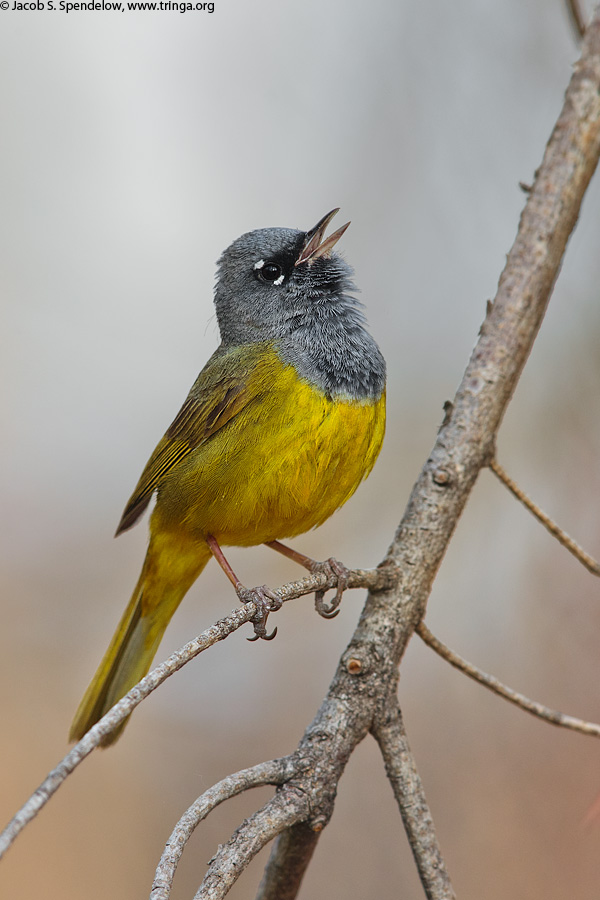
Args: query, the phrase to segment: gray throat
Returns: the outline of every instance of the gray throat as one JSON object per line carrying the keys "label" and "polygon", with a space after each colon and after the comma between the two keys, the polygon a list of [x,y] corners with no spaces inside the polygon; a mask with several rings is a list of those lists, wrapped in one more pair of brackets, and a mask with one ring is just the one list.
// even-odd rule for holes
{"label": "gray throat", "polygon": [[306,319],[288,335],[275,342],[282,361],[294,365],[300,376],[330,396],[368,401],[379,399],[385,387],[386,367],[384,359],[375,341],[363,326],[361,313],[355,308],[342,310],[330,309],[316,320]]}

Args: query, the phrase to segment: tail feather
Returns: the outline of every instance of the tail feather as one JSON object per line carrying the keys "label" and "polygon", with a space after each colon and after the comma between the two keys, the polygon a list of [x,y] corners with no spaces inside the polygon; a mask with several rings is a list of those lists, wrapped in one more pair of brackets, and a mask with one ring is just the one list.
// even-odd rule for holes
{"label": "tail feather", "polygon": [[[211,557],[206,544],[194,544],[193,548],[174,547],[172,542],[161,540],[159,548],[151,541],[138,583],[108,648],[76,712],[69,735],[70,741],[77,741],[120,699],[148,673],[165,630],[184,595]],[[101,742],[104,747],[116,742],[128,720],[126,720]],[[172,553],[177,552],[175,563]]]}

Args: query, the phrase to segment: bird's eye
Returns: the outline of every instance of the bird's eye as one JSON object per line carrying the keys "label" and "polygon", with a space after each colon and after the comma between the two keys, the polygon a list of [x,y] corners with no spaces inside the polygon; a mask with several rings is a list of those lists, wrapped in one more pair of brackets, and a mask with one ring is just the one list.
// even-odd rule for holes
{"label": "bird's eye", "polygon": [[266,263],[256,271],[260,280],[270,283],[281,283],[283,280],[283,272],[281,266],[274,263]]}

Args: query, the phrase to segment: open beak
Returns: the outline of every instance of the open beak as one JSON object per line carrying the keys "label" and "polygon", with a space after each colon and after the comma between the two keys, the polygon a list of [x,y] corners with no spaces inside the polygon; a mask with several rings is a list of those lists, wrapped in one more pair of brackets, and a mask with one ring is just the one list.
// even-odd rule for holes
{"label": "open beak", "polygon": [[325,231],[330,222],[339,210],[339,208],[335,208],[321,219],[314,228],[307,232],[305,243],[298,258],[295,263],[295,267],[306,262],[311,262],[315,259],[321,257],[328,258],[334,247],[351,223],[349,222],[345,224],[327,238],[323,240]]}

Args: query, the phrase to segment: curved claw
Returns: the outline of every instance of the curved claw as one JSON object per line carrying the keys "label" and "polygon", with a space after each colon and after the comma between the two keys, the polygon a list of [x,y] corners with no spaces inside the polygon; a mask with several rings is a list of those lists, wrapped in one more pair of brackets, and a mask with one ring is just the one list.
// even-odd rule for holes
{"label": "curved claw", "polygon": [[336,594],[331,604],[324,603],[325,591],[317,591],[315,594],[315,608],[318,614],[324,618],[331,619],[337,616],[340,612],[339,605],[341,598]]}
{"label": "curved claw", "polygon": [[338,581],[336,592],[330,604],[324,603],[324,591],[317,591],[315,594],[315,608],[318,614],[324,618],[331,619],[338,615],[340,605],[344,591],[347,587],[349,578],[349,574],[348,569],[334,558],[330,558],[322,563],[315,563],[312,571],[319,572],[324,572],[328,574],[334,573],[337,577]]}
{"label": "curved claw", "polygon": [[267,634],[266,629],[266,624],[269,613],[277,610],[281,608],[282,604],[281,598],[265,585],[251,589],[248,589],[239,583],[236,587],[236,591],[240,600],[244,603],[253,602],[257,608],[257,612],[252,620],[255,633],[253,637],[246,639],[253,642],[259,639],[266,640],[273,640],[278,632],[276,626],[271,634]]}
{"label": "curved claw", "polygon": [[[250,642],[254,642],[260,639],[269,641],[274,639],[278,630],[276,625],[274,629],[270,635],[266,634],[262,634],[256,633],[253,637],[247,638],[245,639]],[[255,624],[255,628],[257,627]]]}

